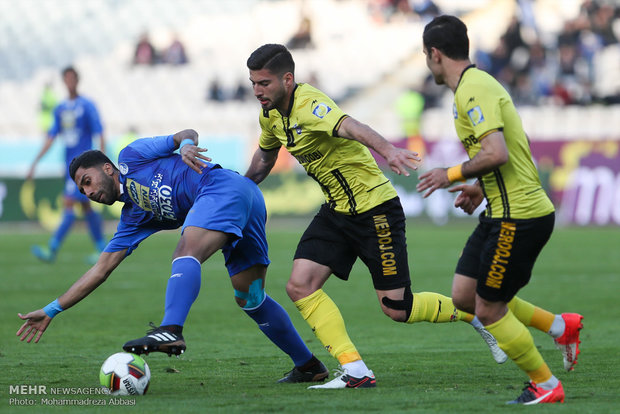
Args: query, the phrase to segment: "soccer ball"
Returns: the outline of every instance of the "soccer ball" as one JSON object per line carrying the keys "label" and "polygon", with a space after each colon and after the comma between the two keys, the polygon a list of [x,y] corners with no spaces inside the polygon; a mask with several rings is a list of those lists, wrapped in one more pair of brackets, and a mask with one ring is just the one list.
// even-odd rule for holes
{"label": "soccer ball", "polygon": [[146,362],[138,355],[130,353],[120,352],[112,355],[106,359],[101,368],[99,376],[101,385],[109,393],[113,395],[141,395],[146,393],[150,382],[150,370]]}

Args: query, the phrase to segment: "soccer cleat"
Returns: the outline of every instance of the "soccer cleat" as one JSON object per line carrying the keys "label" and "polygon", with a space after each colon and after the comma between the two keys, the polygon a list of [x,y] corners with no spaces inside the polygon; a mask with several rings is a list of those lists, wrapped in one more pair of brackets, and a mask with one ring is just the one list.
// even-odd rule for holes
{"label": "soccer cleat", "polygon": [[40,260],[47,263],[51,263],[55,261],[56,254],[52,250],[47,247],[35,245],[31,247],[32,254]]}
{"label": "soccer cleat", "polygon": [[566,371],[571,371],[577,363],[577,358],[580,352],[579,350],[580,338],[580,330],[584,327],[582,322],[583,316],[575,313],[563,313],[561,315],[565,323],[565,329],[563,334],[559,337],[554,339],[556,347],[561,350],[563,357],[564,367]]}
{"label": "soccer cleat", "polygon": [[182,335],[173,333],[161,327],[157,327],[151,321],[150,325],[152,329],[148,331],[146,336],[128,342],[123,345],[124,351],[137,354],[147,354],[151,352],[160,352],[167,353],[169,357],[174,354],[178,356],[186,351],[186,345]]}
{"label": "soccer cleat", "polygon": [[480,335],[486,343],[490,350],[495,361],[499,364],[503,364],[508,358],[504,351],[500,348],[495,337],[483,327],[474,327],[474,328]]}
{"label": "soccer cleat", "polygon": [[311,386],[307,389],[333,389],[356,388],[371,388],[376,387],[376,380],[372,371],[369,371],[369,375],[359,378],[354,377],[341,370],[337,370],[335,379],[324,384]]}
{"label": "soccer cleat", "polygon": [[292,370],[285,374],[286,375],[277,382],[279,383],[291,383],[314,382],[322,382],[329,375],[329,371],[323,363],[314,357],[312,358],[317,361],[307,369],[302,369],[298,367],[294,367]]}
{"label": "soccer cleat", "polygon": [[525,383],[527,384],[522,393],[517,399],[507,402],[507,404],[517,404],[532,405],[542,403],[554,403],[558,402],[563,403],[565,396],[561,382],[552,390],[546,390],[539,387],[533,382],[532,381]]}

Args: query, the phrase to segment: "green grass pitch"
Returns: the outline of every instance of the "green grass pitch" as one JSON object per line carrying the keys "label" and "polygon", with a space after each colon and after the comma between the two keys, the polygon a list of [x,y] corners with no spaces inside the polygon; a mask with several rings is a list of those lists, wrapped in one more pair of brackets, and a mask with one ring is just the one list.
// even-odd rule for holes
{"label": "green grass pitch", "polygon": [[[165,413],[196,413],[409,412],[463,413],[526,410],[530,407],[505,407],[504,402],[518,395],[526,378],[511,361],[501,366],[495,364],[481,339],[467,323],[399,325],[382,314],[365,267],[357,263],[348,283],[332,277],[324,288],[339,306],[352,339],[377,378],[376,390],[307,390],[304,384],[283,385],[275,382],[292,367],[291,361],[262,335],[252,320],[237,308],[220,253],[204,264],[202,290],[190,313],[184,332],[189,351],[179,359],[156,353],[145,357],[153,374],[148,395],[129,399],[135,411]],[[165,232],[149,238],[89,298],[55,318],[39,344],[20,342],[15,334],[21,323],[16,315],[42,307],[59,295],[88,268],[82,260],[92,247],[84,230],[71,233],[55,264],[38,263],[29,253],[30,244],[45,242],[47,233],[27,234],[5,229],[0,232],[0,412],[113,412],[124,407],[110,407],[108,398],[98,395],[11,395],[11,386],[26,385],[66,388],[98,387],[99,366],[111,354],[120,351],[123,342],[143,335],[149,321],[160,323],[172,252],[178,239],[178,232]],[[563,371],[561,356],[547,335],[532,330],[536,344],[556,376],[563,382],[567,397],[564,405],[537,407],[537,411],[569,413],[617,413],[620,406],[620,330],[618,300],[620,289],[620,230],[616,228],[558,228],[539,259],[531,282],[519,295],[554,312],[578,312],[585,315],[580,360],[574,372]],[[407,232],[414,291],[435,291],[449,295],[454,267],[461,248],[474,225],[474,221],[442,227],[411,221]],[[332,371],[338,365],[323,348],[284,292],[296,243],[307,222],[273,221],[268,227],[272,264],[268,272],[267,292],[284,306],[307,345]],[[107,406],[41,406],[41,397],[104,400]],[[10,399],[34,400],[35,406],[21,407]]]}

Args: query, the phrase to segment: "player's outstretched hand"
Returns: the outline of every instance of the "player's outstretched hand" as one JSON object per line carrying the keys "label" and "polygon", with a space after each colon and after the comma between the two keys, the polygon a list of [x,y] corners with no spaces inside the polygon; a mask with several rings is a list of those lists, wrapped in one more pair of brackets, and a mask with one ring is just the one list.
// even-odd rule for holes
{"label": "player's outstretched hand", "polygon": [[426,198],[432,194],[436,190],[441,188],[445,188],[449,187],[451,183],[448,177],[446,168],[435,168],[419,176],[419,182],[416,187],[417,191],[420,192],[426,191],[422,198]]}
{"label": "player's outstretched hand", "polygon": [[205,151],[206,153],[207,149],[187,144],[180,149],[180,153],[184,162],[191,168],[198,173],[202,175],[202,169],[207,165],[200,160],[204,160],[210,162],[212,159],[200,153]]}
{"label": "player's outstretched hand", "polygon": [[448,191],[453,192],[461,191],[456,198],[454,204],[455,207],[460,208],[468,214],[471,215],[482,202],[484,198],[484,195],[482,191],[480,186],[476,185],[460,184],[449,189]]}
{"label": "player's outstretched hand", "polygon": [[389,154],[386,154],[386,160],[392,171],[394,171],[396,174],[408,176],[410,175],[408,170],[417,170],[417,166],[416,163],[422,161],[418,153],[411,151],[407,149],[403,148],[394,147]]}
{"label": "player's outstretched hand", "polygon": [[26,321],[24,323],[17,332],[16,335],[19,336],[21,341],[27,340],[25,341],[29,343],[34,339],[37,344],[43,334],[52,320],[42,309],[40,309],[24,315],[18,313],[19,318]]}

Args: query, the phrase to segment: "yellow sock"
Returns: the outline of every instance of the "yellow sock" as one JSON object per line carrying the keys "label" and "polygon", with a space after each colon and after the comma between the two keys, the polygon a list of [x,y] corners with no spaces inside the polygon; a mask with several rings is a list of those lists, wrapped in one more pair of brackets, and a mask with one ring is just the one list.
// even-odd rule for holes
{"label": "yellow sock", "polygon": [[336,305],[323,290],[320,289],[312,294],[304,298],[294,302],[303,317],[308,323],[317,337],[329,353],[338,360],[341,365],[358,360],[362,359],[360,355],[348,336],[342,315]]}
{"label": "yellow sock", "polygon": [[537,383],[545,382],[550,379],[552,375],[550,370],[535,346],[532,336],[524,324],[520,322],[509,309],[508,312],[498,321],[485,327],[496,339],[500,347],[517,365],[521,369],[527,373],[531,380]]}
{"label": "yellow sock", "polygon": [[536,306],[518,297],[514,297],[508,304],[508,306],[517,319],[527,326],[531,326],[543,332],[548,333],[550,330],[553,322],[555,318],[554,314]]}
{"label": "yellow sock", "polygon": [[425,321],[433,323],[439,323],[460,321],[471,322],[473,315],[459,310],[455,308],[451,298],[434,292],[423,292],[419,293],[413,293],[413,309],[407,323],[411,324],[416,322]]}

